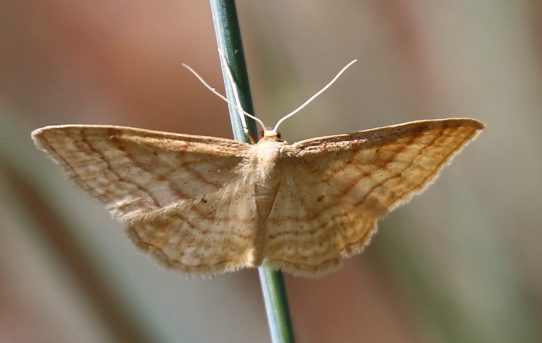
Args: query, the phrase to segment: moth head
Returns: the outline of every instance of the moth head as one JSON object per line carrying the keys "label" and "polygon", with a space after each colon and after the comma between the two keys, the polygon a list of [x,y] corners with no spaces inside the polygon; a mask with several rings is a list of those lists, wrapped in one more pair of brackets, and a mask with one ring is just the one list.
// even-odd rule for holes
{"label": "moth head", "polygon": [[281,142],[281,133],[278,131],[274,129],[266,128],[266,129],[259,131],[259,140]]}

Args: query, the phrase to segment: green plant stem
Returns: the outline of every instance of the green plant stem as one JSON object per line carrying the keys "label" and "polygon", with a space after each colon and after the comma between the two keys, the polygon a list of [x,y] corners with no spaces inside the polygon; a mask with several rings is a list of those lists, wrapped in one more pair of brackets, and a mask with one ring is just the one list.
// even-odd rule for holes
{"label": "green plant stem", "polygon": [[273,270],[264,264],[258,268],[260,278],[268,322],[273,343],[285,342],[295,342],[295,339],[288,304],[287,293],[283,275],[281,271]]}
{"label": "green plant stem", "polygon": [[[223,52],[228,65],[221,64],[224,77],[227,98],[234,102],[232,88],[237,87],[242,108],[249,113],[254,113],[242,43],[236,9],[234,0],[210,0],[215,30],[219,49]],[[271,336],[273,343],[290,343],[295,341],[289,310],[286,289],[283,276],[280,271],[273,270],[264,264],[258,268],[264,300]],[[249,138],[245,135],[238,112],[235,107],[230,105],[229,107],[231,123],[235,139],[240,141],[249,142]],[[254,120],[246,117],[249,130],[253,137],[258,137]],[[236,84],[231,84],[227,77],[226,67],[230,69]]]}
{"label": "green plant stem", "polygon": [[[247,71],[235,5],[235,0],[210,0],[215,31],[218,47],[224,54],[228,65],[223,65],[221,60],[221,66],[223,74],[227,98],[234,104],[233,87],[237,87],[240,102],[243,109],[250,114],[254,113]],[[250,142],[249,138],[245,135],[237,109],[233,106],[229,104],[229,110],[234,138],[239,141]],[[258,137],[255,121],[250,118],[246,118],[249,131],[254,137]],[[227,72],[226,67],[230,69],[236,84],[232,85],[227,76]]]}

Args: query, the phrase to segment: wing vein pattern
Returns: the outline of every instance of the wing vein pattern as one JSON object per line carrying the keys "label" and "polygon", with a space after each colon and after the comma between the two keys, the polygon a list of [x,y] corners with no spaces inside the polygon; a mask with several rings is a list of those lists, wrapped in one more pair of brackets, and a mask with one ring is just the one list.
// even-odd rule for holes
{"label": "wing vein pattern", "polygon": [[470,141],[482,130],[484,124],[470,119],[446,119],[414,122],[348,134],[318,138],[302,141],[286,147],[282,161],[283,176],[274,206],[268,219],[266,229],[267,235],[266,256],[272,266],[303,276],[319,276],[337,268],[345,258],[362,251],[376,230],[377,221],[391,211],[425,189],[438,175],[442,168]]}
{"label": "wing vein pattern", "polygon": [[73,181],[100,201],[106,204],[113,215],[129,223],[127,230],[134,243],[144,251],[153,255],[162,265],[178,270],[187,276],[203,276],[253,266],[254,242],[256,231],[256,221],[252,180],[244,169],[250,145],[226,139],[197,136],[181,135],[113,126],[90,126],[68,125],[43,128],[34,132],[33,137],[37,145],[51,155],[53,159],[64,167]]}
{"label": "wing vein pattern", "polygon": [[105,204],[114,216],[128,223],[127,233],[137,246],[157,259],[162,265],[179,271],[185,276],[206,276],[259,265],[263,258],[270,265],[298,275],[315,277],[336,269],[345,258],[362,251],[375,232],[378,220],[425,189],[458,152],[484,128],[483,123],[470,119],[444,119],[413,122],[347,134],[309,139],[289,145],[277,140],[253,146],[227,139],[176,134],[113,126],[66,125],[46,127],[33,132],[34,142],[66,170],[71,179],[84,190]]}

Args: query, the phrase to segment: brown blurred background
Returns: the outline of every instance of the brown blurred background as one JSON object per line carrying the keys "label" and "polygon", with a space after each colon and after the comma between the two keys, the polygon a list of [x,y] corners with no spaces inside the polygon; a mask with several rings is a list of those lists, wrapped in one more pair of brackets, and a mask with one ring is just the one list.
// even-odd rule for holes
{"label": "brown blurred background", "polygon": [[[460,155],[428,191],[383,220],[371,246],[337,272],[316,281],[287,277],[292,314],[299,342],[542,342],[542,231],[542,134],[542,39],[541,7],[539,1],[406,1],[242,0],[237,2],[256,112],[269,126],[323,86],[338,69],[355,57],[360,60],[327,92],[281,128],[284,137],[291,142],[314,136],[336,134],[420,119],[468,116],[484,121],[488,129]],[[209,7],[207,1],[54,1],[0,0],[0,342],[270,342],[256,270],[249,270],[205,280],[185,280],[158,267],[151,258],[138,252],[103,208],[64,179],[58,168],[32,146],[30,131],[40,126],[69,123],[113,124],[184,133],[231,137],[227,107],[180,66],[184,62],[198,70],[211,84],[223,89]]]}

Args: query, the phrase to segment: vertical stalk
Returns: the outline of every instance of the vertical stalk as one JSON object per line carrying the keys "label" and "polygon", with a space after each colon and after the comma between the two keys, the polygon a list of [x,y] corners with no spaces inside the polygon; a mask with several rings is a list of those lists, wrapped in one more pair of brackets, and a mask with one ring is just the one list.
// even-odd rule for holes
{"label": "vertical stalk", "polygon": [[[237,87],[240,102],[243,109],[247,112],[253,114],[254,112],[243,49],[235,4],[235,0],[210,0],[214,26],[218,47],[224,54],[228,65],[223,65],[221,59],[221,66],[225,85],[226,95],[230,102],[235,103],[233,92],[233,87]],[[234,138],[239,141],[250,142],[249,138],[245,134],[243,129],[238,111],[234,106],[228,104]],[[250,118],[246,118],[249,131],[254,137],[258,137],[255,121]],[[229,68],[232,74],[236,84],[232,85],[227,75],[227,68]]]}
{"label": "vertical stalk", "polygon": [[[221,64],[224,77],[227,98],[234,103],[232,87],[237,87],[242,108],[249,113],[254,113],[242,43],[236,9],[234,0],[210,0],[214,26],[219,49],[223,51],[228,65]],[[271,336],[273,343],[291,343],[295,341],[289,311],[286,289],[281,271],[272,270],[264,264],[258,268],[264,300]],[[249,142],[249,138],[245,135],[237,109],[233,106],[229,105],[230,118],[235,139],[240,141]],[[258,137],[254,120],[246,117],[249,130],[253,137]],[[236,84],[231,84],[227,76],[226,68],[230,69]]]}

